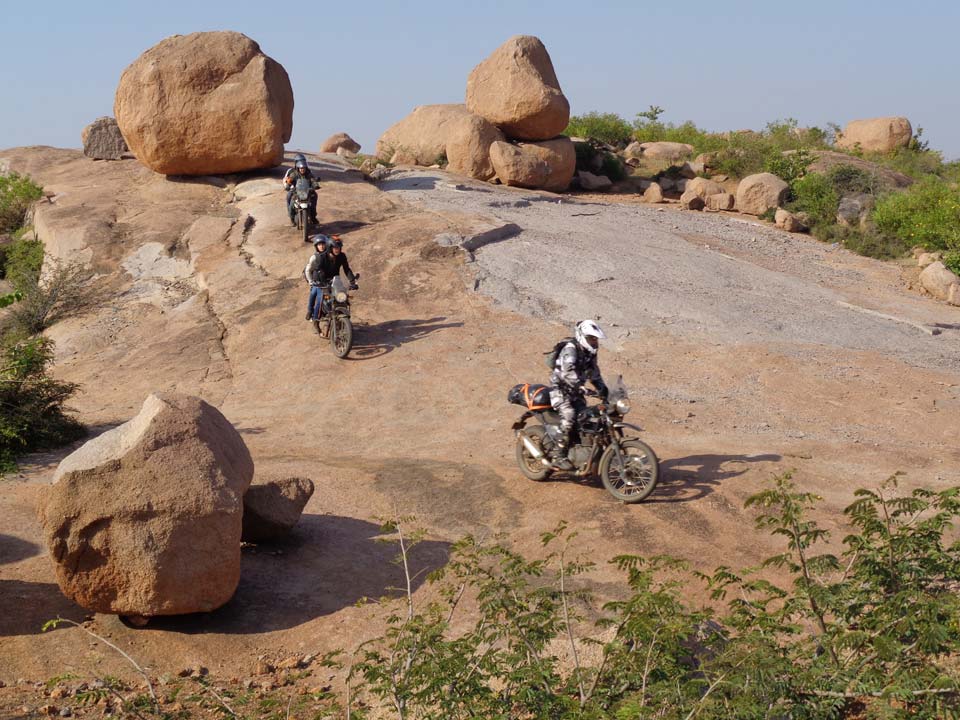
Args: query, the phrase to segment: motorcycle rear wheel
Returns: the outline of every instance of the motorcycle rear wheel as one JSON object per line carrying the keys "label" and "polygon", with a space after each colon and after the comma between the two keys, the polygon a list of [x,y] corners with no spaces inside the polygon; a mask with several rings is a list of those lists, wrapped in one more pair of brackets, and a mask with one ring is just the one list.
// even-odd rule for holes
{"label": "motorcycle rear wheel", "polygon": [[353,329],[351,319],[346,315],[337,312],[331,320],[330,329],[330,340],[332,349],[335,355],[339,358],[345,358],[351,350],[353,342]]}
{"label": "motorcycle rear wheel", "polygon": [[610,446],[605,450],[600,460],[599,473],[602,483],[609,493],[622,502],[630,504],[643,501],[653,492],[659,477],[659,462],[654,452],[645,442],[635,439],[620,442],[621,453],[626,465],[625,469],[620,466],[614,446]]}
{"label": "motorcycle rear wheel", "polygon": [[[528,479],[535,481],[544,481],[551,473],[551,468],[544,465],[541,460],[531,455],[523,443],[519,434],[516,440],[516,458],[521,473]],[[543,438],[545,434],[545,428],[540,425],[533,425],[520,431],[526,434],[529,439],[543,451]]]}

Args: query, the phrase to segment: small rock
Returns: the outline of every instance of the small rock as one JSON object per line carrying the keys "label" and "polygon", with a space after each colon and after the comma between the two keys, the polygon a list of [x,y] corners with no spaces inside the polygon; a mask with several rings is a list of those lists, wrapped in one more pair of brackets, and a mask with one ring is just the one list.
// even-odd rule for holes
{"label": "small rock", "polygon": [[661,187],[658,183],[654,182],[643,192],[643,200],[648,203],[662,203],[664,199]]}
{"label": "small rock", "polygon": [[293,656],[286,658],[277,663],[277,668],[286,670],[291,669],[297,668],[301,666],[301,658],[297,656]]}
{"label": "small rock", "polygon": [[694,190],[691,190],[684,192],[680,199],[680,204],[682,208],[690,210],[701,210],[705,207],[704,199]]}
{"label": "small rock", "polygon": [[917,257],[917,263],[920,268],[925,268],[933,263],[942,259],[942,253],[938,252],[924,252]]}
{"label": "small rock", "polygon": [[271,674],[275,668],[273,664],[268,661],[264,659],[257,660],[255,671],[255,675],[264,675]]}
{"label": "small rock", "polygon": [[42,705],[38,710],[39,713],[43,715],[52,715],[56,714],[60,711],[56,706],[52,705]]}
{"label": "small rock", "polygon": [[70,707],[65,707],[60,710],[59,715],[62,717],[71,717],[72,715],[72,711]]}
{"label": "small rock", "polygon": [[733,194],[725,193],[718,193],[707,196],[705,201],[707,209],[713,211],[728,211],[733,209],[735,200]]}
{"label": "small rock", "polygon": [[607,190],[612,186],[612,182],[608,177],[601,175],[596,175],[587,171],[579,171],[578,176],[581,188],[585,190],[600,191]]}
{"label": "small rock", "polygon": [[60,687],[55,687],[50,693],[50,699],[61,699],[67,697],[70,693],[66,688]]}

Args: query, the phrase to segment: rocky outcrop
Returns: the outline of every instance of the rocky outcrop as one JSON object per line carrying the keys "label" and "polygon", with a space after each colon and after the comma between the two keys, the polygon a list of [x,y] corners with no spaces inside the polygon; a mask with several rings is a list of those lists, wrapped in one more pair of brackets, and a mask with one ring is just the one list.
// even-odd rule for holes
{"label": "rocky outcrop", "polygon": [[919,278],[922,285],[931,295],[942,300],[949,300],[952,293],[955,298],[958,291],[955,287],[960,282],[960,278],[946,267],[943,262],[938,261],[931,264],[922,271]]}
{"label": "rocky outcrop", "polygon": [[[877,179],[878,184],[893,188],[902,188],[910,186],[914,181],[908,176],[881,165],[840,152],[821,150],[808,151],[816,157],[808,167],[808,172],[825,173],[832,168],[843,165],[854,167],[867,173]],[[787,151],[783,154],[790,153],[794,151]]]}
{"label": "rocky outcrop", "polygon": [[865,152],[889,153],[901,147],[908,146],[912,137],[912,127],[908,119],[904,117],[882,117],[878,118],[856,120],[849,122],[836,142],[837,147],[853,150],[858,148]]}
{"label": "rocky outcrop", "polygon": [[101,117],[83,129],[81,135],[84,156],[98,160],[120,160],[124,153],[128,152],[128,148],[116,120],[111,117]]}
{"label": "rocky outcrop", "polygon": [[646,142],[640,144],[644,158],[651,158],[675,161],[683,160],[691,155],[694,151],[694,146],[684,143],[659,141],[657,142]]}
{"label": "rocky outcrop", "polygon": [[242,541],[254,543],[280,539],[289,533],[297,523],[306,504],[314,492],[314,484],[309,478],[292,477],[251,484],[242,501],[244,509],[242,531]]}
{"label": "rocky outcrop", "polygon": [[513,144],[501,141],[491,144],[490,155],[497,176],[503,184],[519,187],[548,190],[558,192],[566,189],[573,177],[576,166],[576,155],[571,141],[567,138],[563,137],[543,142]]}
{"label": "rocky outcrop", "polygon": [[376,155],[379,159],[396,164],[408,164],[429,166],[446,161],[448,170],[483,180],[490,180],[496,172],[490,158],[490,147],[494,142],[504,140],[504,136],[495,126],[471,112],[463,104],[419,105],[405,118],[387,129],[378,140],[376,146]]}
{"label": "rocky outcrop", "polygon": [[739,212],[749,214],[760,215],[771,209],[779,207],[785,200],[789,189],[788,184],[776,176],[770,173],[759,173],[745,177],[739,184],[736,193],[736,207]]}
{"label": "rocky outcrop", "polygon": [[346,133],[340,132],[330,136],[321,144],[319,153],[335,153],[341,148],[351,153],[358,153],[362,146]]}
{"label": "rocky outcrop", "polygon": [[469,110],[499,127],[508,138],[519,140],[548,140],[560,134],[569,123],[569,104],[561,89],[549,55],[542,42],[537,37],[520,35],[512,37],[474,68],[468,77],[466,89],[466,105]]}
{"label": "rocky outcrop", "polygon": [[145,52],[123,72],[116,93],[114,109],[117,122],[130,149],[141,162],[157,172],[172,175],[198,175],[227,173],[275,166],[282,161],[284,144],[292,133],[293,94],[287,73],[281,65],[261,52],[257,43],[238,32],[219,31],[169,37]]}
{"label": "rocky outcrop", "polygon": [[218,410],[197,397],[165,393],[149,395],[137,417],[91,440],[62,461],[40,503],[39,514],[59,585],[64,594],[85,608],[98,612],[150,616],[210,611],[229,601],[240,578],[240,543],[244,495],[253,477],[253,461],[240,435]]}

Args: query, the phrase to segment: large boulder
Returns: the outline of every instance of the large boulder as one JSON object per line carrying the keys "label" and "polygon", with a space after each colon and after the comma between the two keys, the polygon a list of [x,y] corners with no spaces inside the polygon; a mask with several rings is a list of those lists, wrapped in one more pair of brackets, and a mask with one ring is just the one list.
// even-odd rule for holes
{"label": "large boulder", "polygon": [[720,183],[701,177],[695,177],[688,180],[685,187],[685,192],[695,192],[700,198],[706,200],[708,196],[724,193],[725,189]]}
{"label": "large boulder", "polygon": [[878,118],[856,120],[849,122],[836,142],[837,147],[851,150],[858,148],[865,152],[887,153],[902,147],[908,146],[913,134],[911,125],[908,119],[904,117],[882,117]]}
{"label": "large boulder", "polygon": [[561,192],[568,187],[576,169],[576,156],[572,142],[566,136],[542,142],[515,144],[499,141],[492,144],[490,148],[490,157],[497,176],[504,185]]}
{"label": "large boulder", "polygon": [[122,73],[115,97],[114,114],[130,149],[141,162],[157,172],[172,175],[202,175],[234,172],[276,166],[282,161],[284,145],[291,137],[294,99],[288,75],[282,66],[262,52],[256,42],[237,32],[219,31],[169,37],[145,52]]}
{"label": "large boulder", "polygon": [[960,278],[945,266],[944,262],[938,261],[931,264],[922,271],[919,278],[922,285],[931,295],[942,300],[949,300],[952,293],[958,292],[951,287],[960,283]]}
{"label": "large boulder", "polygon": [[386,130],[376,142],[376,155],[379,159],[396,164],[410,164],[430,167],[446,158],[447,170],[483,180],[490,180],[495,172],[490,159],[490,147],[494,142],[504,140],[503,134],[491,123],[472,113],[462,104],[419,105],[409,115]]}
{"label": "large boulder", "polygon": [[297,523],[306,504],[314,492],[314,484],[309,478],[291,477],[251,485],[244,496],[243,501],[244,508],[242,534],[242,541],[255,543],[279,539],[288,534]]}
{"label": "large boulder", "polygon": [[640,144],[644,158],[662,159],[672,161],[677,161],[685,159],[691,155],[694,150],[694,146],[684,143],[661,141],[654,142],[645,142]]}
{"label": "large boulder", "polygon": [[85,127],[81,132],[81,137],[84,156],[99,160],[119,160],[128,150],[127,145],[119,128],[117,121],[111,117],[101,117]]}
{"label": "large boulder", "polygon": [[[850,166],[863,171],[874,177],[878,185],[886,186],[888,188],[902,188],[910,186],[914,181],[911,177],[893,170],[882,165],[840,152],[821,150],[812,150],[810,154],[814,155],[814,159],[807,169],[810,173],[825,173],[836,166]],[[785,156],[795,151],[784,151]]]}
{"label": "large boulder", "polygon": [[466,90],[466,105],[469,110],[496,125],[512,140],[547,140],[560,134],[569,123],[569,103],[562,92],[549,55],[542,42],[537,37],[518,35],[508,40],[472,70],[468,78]]}
{"label": "large boulder", "polygon": [[40,499],[39,515],[60,588],[63,593],[83,607],[97,612],[147,616],[179,614],[213,610],[230,600],[240,579],[240,545],[244,495],[253,477],[254,464],[241,436],[218,410],[197,397],[160,393],[149,395],[136,417],[86,443],[60,463],[53,482]]}
{"label": "large boulder", "polygon": [[345,132],[336,133],[325,140],[321,145],[319,153],[336,153],[341,148],[352,153],[358,153],[362,146]]}
{"label": "large boulder", "polygon": [[739,183],[736,193],[736,207],[739,212],[749,214],[760,215],[783,204],[786,199],[789,189],[788,184],[778,177],[770,173],[758,173],[746,177]]}

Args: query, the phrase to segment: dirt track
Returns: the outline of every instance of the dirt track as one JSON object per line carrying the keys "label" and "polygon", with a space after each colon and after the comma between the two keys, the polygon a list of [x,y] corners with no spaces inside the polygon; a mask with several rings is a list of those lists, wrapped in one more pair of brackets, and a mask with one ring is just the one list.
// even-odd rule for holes
{"label": "dirt track", "polygon": [[[91,316],[64,321],[50,332],[58,344],[58,375],[84,384],[76,405],[85,421],[100,428],[128,419],[151,390],[174,389],[200,394],[218,405],[243,433],[261,475],[306,474],[319,486],[294,537],[280,548],[245,550],[242,582],[233,601],[213,614],[157,622],[138,632],[102,615],[95,625],[159,674],[199,663],[226,677],[247,677],[260,653],[317,652],[354,644],[378,629],[385,610],[355,601],[388,593],[400,581],[388,548],[376,541],[378,518],[412,514],[429,535],[416,560],[420,569],[442,565],[449,543],[469,532],[496,535],[534,554],[541,534],[565,518],[580,531],[579,548],[601,564],[591,579],[602,589],[616,576],[602,561],[619,552],[670,553],[690,558],[698,569],[755,563],[778,546],[754,530],[742,501],[776,473],[795,467],[797,482],[826,498],[818,516],[832,526],[857,485],[875,485],[897,470],[907,470],[906,485],[960,484],[960,367],[960,311],[900,289],[900,269],[732,219],[579,198],[575,202],[490,186],[457,191],[463,179],[419,172],[399,175],[379,190],[339,167],[324,165],[320,207],[325,229],[343,231],[352,266],[363,275],[355,302],[359,344],[349,361],[337,361],[303,322],[304,286],[298,275],[308,255],[286,223],[280,191],[260,180],[226,189],[201,181],[175,183],[144,172],[134,161],[98,165],[70,151],[26,149],[0,155],[61,195],[45,219],[53,230],[89,249],[113,296]],[[601,357],[607,375],[623,374],[635,398],[634,416],[663,460],[664,482],[649,502],[631,508],[617,504],[597,486],[570,482],[529,483],[513,468],[510,423],[518,413],[504,399],[515,381],[542,379],[541,353],[567,329],[554,321],[598,314],[615,335]],[[63,452],[29,458],[21,474],[0,483],[0,680],[44,679],[58,673],[127,672],[76,629],[37,634],[44,619],[85,616],[57,591],[33,513],[37,497]],[[436,244],[438,234],[468,235],[477,213],[521,226],[522,233],[477,250],[475,263],[464,264],[461,251]],[[945,329],[938,335],[841,306],[839,301]]]}

